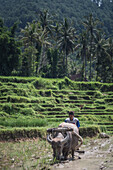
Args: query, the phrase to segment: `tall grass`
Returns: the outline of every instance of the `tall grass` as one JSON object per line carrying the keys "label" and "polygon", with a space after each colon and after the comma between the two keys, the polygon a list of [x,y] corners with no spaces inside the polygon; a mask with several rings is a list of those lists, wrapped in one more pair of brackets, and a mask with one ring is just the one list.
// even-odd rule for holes
{"label": "tall grass", "polygon": [[18,119],[13,118],[7,119],[9,118],[1,118],[0,121],[0,125],[7,127],[44,127],[48,125],[48,121],[46,119],[34,118],[31,117],[30,119],[24,118],[16,118]]}

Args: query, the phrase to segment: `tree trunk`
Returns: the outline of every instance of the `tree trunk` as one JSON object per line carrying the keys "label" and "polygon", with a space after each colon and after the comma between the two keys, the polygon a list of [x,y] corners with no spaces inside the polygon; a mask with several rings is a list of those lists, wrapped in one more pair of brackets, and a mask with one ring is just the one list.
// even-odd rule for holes
{"label": "tree trunk", "polygon": [[65,70],[66,68],[65,72],[67,77],[67,43],[65,46],[65,53],[66,65]]}
{"label": "tree trunk", "polygon": [[92,57],[90,53],[90,75],[89,79],[91,82],[92,77],[91,79],[92,71],[91,67],[92,61]]}
{"label": "tree trunk", "polygon": [[85,76],[84,74],[84,79],[86,82],[86,69],[87,65],[86,56],[86,49],[84,49],[84,66],[85,72],[84,70]]}
{"label": "tree trunk", "polygon": [[90,52],[90,77],[89,78],[91,82],[92,78],[92,36],[91,34],[91,38],[90,45],[91,43]]}

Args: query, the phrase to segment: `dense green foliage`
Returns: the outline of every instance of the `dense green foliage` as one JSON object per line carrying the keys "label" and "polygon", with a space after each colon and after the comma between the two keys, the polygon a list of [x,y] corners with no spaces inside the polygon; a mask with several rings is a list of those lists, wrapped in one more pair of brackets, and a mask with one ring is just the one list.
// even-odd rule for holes
{"label": "dense green foliage", "polygon": [[84,0],[86,1],[80,0],[40,0],[28,0],[30,1],[24,0],[0,0],[0,16],[5,19],[4,20],[5,22],[8,27],[12,26],[14,22],[19,21],[20,23],[20,27],[23,28],[25,27],[27,22],[32,22],[32,20],[37,19],[37,13],[41,12],[40,11],[40,10],[47,9],[51,12],[50,13],[58,15],[56,17],[61,20],[66,17],[70,18],[73,20],[75,27],[78,31],[80,31],[82,27],[81,24],[83,17],[88,15],[91,13],[93,13],[93,15],[104,23],[104,30],[105,30],[107,34],[109,34],[113,35],[113,29],[112,31],[113,25],[113,19],[112,21],[113,15],[113,7],[112,2],[111,4],[109,0],[104,0],[100,8],[97,4],[92,2],[90,1],[92,0]]}
{"label": "dense green foliage", "polygon": [[17,69],[20,61],[20,54],[21,52],[19,46],[20,48],[20,45],[18,41],[16,41],[15,36],[15,32],[17,25],[18,24],[14,24],[10,29],[10,30],[4,26],[3,22],[0,18],[0,75],[11,75],[12,71],[15,69]]}
{"label": "dense green foliage", "polygon": [[[2,129],[12,127],[41,127],[39,126],[48,127],[57,127],[59,123],[65,120],[68,116],[68,111],[72,109],[75,113],[75,116],[79,118],[81,127],[99,126],[102,130],[106,130],[111,134],[113,131],[113,124],[112,126],[113,118],[113,83],[85,82],[76,82],[72,81],[66,77],[63,79],[54,79],[34,78],[6,77],[0,77],[0,128]],[[86,131],[87,134],[87,128]]]}
{"label": "dense green foliage", "polygon": [[[107,82],[112,82],[113,72],[113,39],[106,37],[101,28],[101,24],[99,20],[94,18],[92,14],[91,14],[84,19],[82,24],[83,28],[81,33],[77,34],[75,27],[73,27],[71,22],[65,18],[62,22],[54,18],[49,14],[47,10],[41,11],[38,16],[38,21],[34,21],[27,24],[25,28],[21,30],[20,36],[16,40],[15,35],[16,23],[9,29],[5,27],[1,19],[1,27],[0,38],[1,44],[0,48],[1,52],[0,56],[1,60],[1,75],[11,75],[32,76],[50,78],[60,78],[65,76],[72,77],[74,76],[77,81],[76,75],[78,74],[78,80],[83,81],[89,80]],[[21,56],[20,53],[20,37],[22,45],[21,49]]]}
{"label": "dense green foliage", "polygon": [[[24,76],[32,76],[50,78],[62,78],[66,76],[70,77],[75,80],[84,81],[90,81],[113,82],[113,33],[112,31],[113,23],[112,19],[113,15],[113,11],[112,2],[107,1],[102,1],[101,5],[95,1],[88,0],[84,2],[84,4],[82,0],[59,1],[53,0],[44,1],[46,0],[38,1],[40,0],[28,1],[16,1],[12,0],[8,1],[3,1],[1,0],[0,15],[3,19],[0,19],[0,75],[9,76],[9,75]],[[19,29],[17,34],[17,24]]]}

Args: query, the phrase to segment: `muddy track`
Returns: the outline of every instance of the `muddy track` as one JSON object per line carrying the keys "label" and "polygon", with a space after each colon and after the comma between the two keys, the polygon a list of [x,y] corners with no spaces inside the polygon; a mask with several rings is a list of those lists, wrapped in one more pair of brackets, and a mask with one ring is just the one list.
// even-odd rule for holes
{"label": "muddy track", "polygon": [[67,161],[62,162],[58,164],[55,164],[52,168],[52,170],[60,169],[63,170],[113,170],[113,136],[108,139],[92,139],[88,140],[87,144],[81,146],[80,150],[84,150],[85,152],[86,153],[82,154],[75,152],[75,159],[73,160],[72,161],[70,157]]}

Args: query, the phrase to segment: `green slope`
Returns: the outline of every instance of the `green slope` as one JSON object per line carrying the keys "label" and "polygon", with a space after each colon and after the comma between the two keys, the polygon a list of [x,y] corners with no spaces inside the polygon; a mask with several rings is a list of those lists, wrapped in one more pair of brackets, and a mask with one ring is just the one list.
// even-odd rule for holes
{"label": "green slope", "polygon": [[47,126],[51,127],[58,126],[59,123],[65,120],[68,115],[68,111],[72,109],[75,113],[75,116],[79,118],[82,127],[99,126],[103,130],[107,130],[108,133],[113,133],[113,83],[109,84],[105,83],[91,82],[76,82],[72,81],[67,78],[63,79],[54,79],[32,78],[8,77],[0,77],[0,128],[23,127],[41,127]]}

